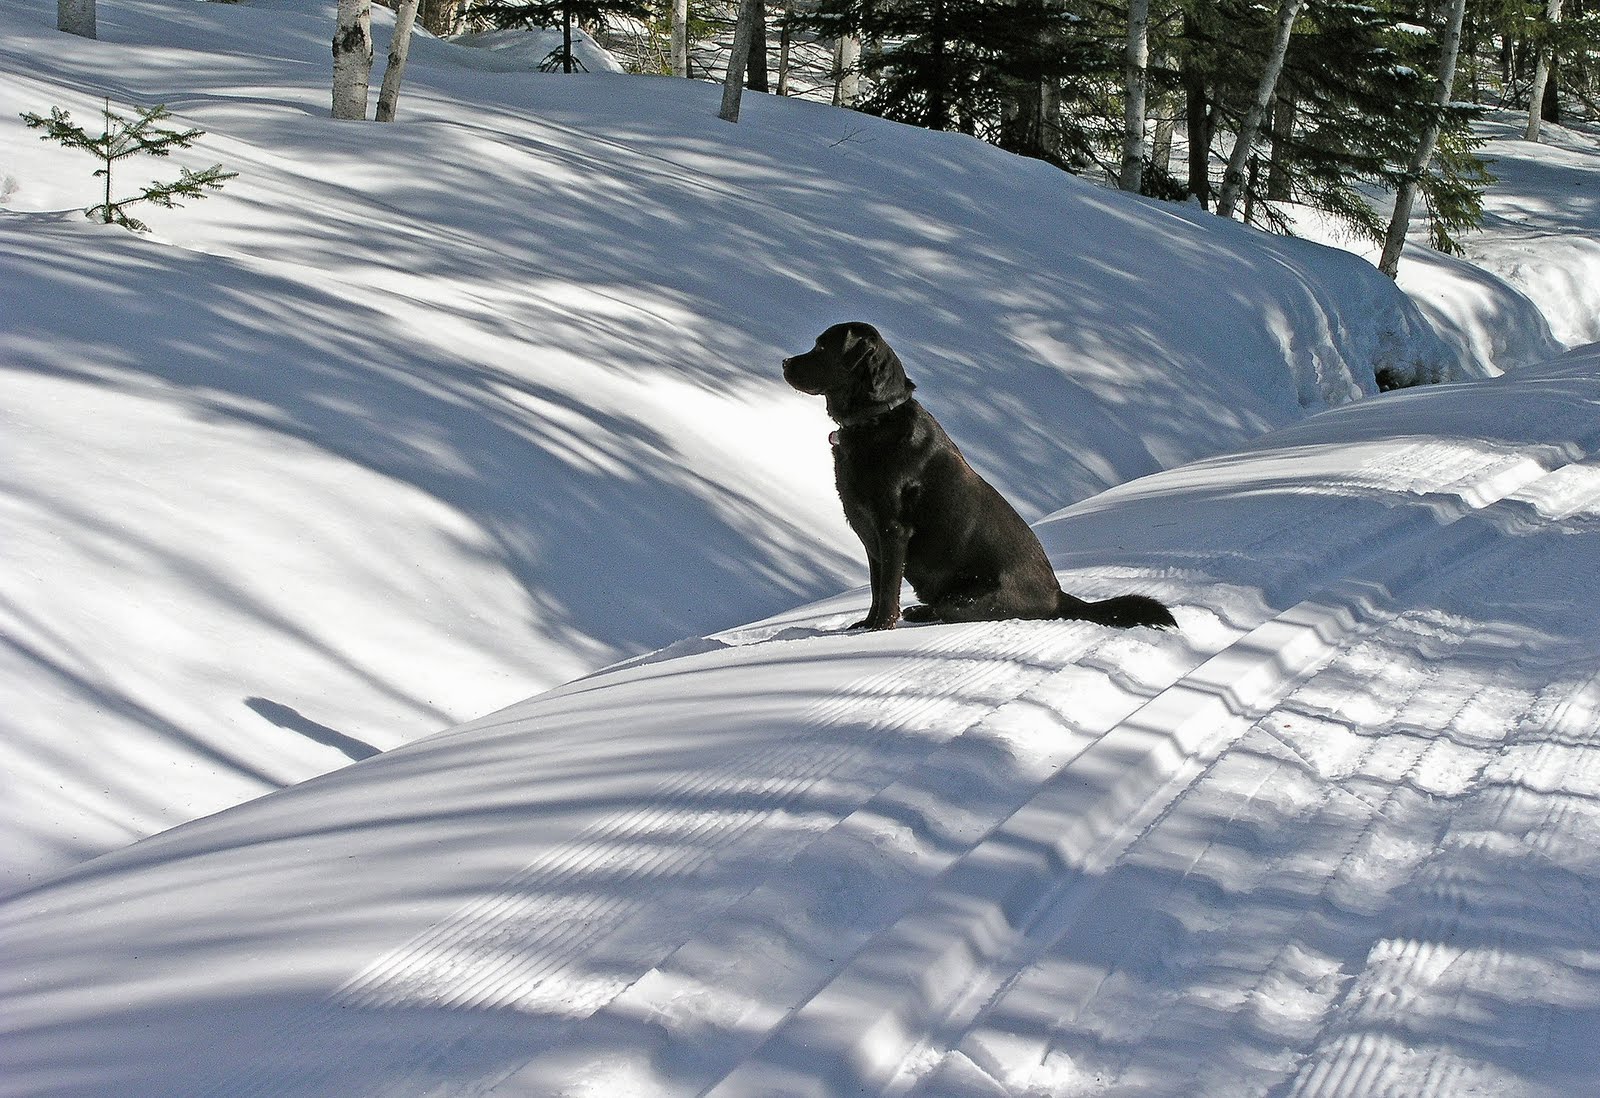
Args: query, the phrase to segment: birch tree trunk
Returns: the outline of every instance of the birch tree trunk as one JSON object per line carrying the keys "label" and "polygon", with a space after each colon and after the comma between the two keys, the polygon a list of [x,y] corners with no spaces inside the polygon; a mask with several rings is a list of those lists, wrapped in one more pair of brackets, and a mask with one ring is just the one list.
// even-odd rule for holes
{"label": "birch tree trunk", "polygon": [[58,30],[93,39],[97,37],[96,16],[96,0],[58,0]]}
{"label": "birch tree trunk", "polygon": [[858,69],[861,51],[861,39],[854,35],[845,35],[835,42],[835,82],[833,98],[833,106],[855,108],[859,93],[859,76]]}
{"label": "birch tree trunk", "polygon": [[[1529,112],[1525,133],[1526,140],[1537,142],[1540,136],[1542,113],[1550,72],[1550,65],[1553,46],[1547,41],[1540,44],[1530,94]],[[1562,10],[1562,0],[1548,0],[1546,11],[1546,27],[1552,27],[1560,22]]]}
{"label": "birch tree trunk", "polygon": [[332,42],[333,62],[332,116],[337,119],[365,119],[373,52],[370,24],[371,0],[339,0],[336,32]]}
{"label": "birch tree trunk", "polygon": [[1442,40],[1436,89],[1432,101],[1433,110],[1424,129],[1416,152],[1397,194],[1395,208],[1387,233],[1379,265],[1381,271],[1393,279],[1397,276],[1398,265],[1420,181],[1434,153],[1442,123],[1443,109],[1451,101],[1456,66],[1461,42],[1466,0],[1454,0]]}
{"label": "birch tree trunk", "polygon": [[1266,110],[1272,100],[1290,42],[1294,24],[1304,0],[1283,0],[1279,10],[1276,36],[1253,99],[1237,135],[1218,199],[1216,213],[1223,218],[1231,218],[1245,183],[1245,166],[1255,143]]}
{"label": "birch tree trunk", "polygon": [[689,77],[688,40],[689,8],[688,0],[673,0],[671,23],[671,72],[674,77]]}
{"label": "birch tree trunk", "polygon": [[1122,157],[1119,178],[1119,189],[1132,192],[1140,191],[1145,145],[1146,102],[1147,98],[1149,0],[1129,0],[1128,19],[1125,53],[1125,107]]}
{"label": "birch tree trunk", "polygon": [[419,0],[399,0],[396,12],[396,19],[379,96],[375,117],[378,122],[394,121],[399,93],[403,79],[413,27],[417,14]]}
{"label": "birch tree trunk", "polygon": [[754,37],[759,5],[759,0],[742,0],[727,68],[719,117],[725,121],[737,122],[740,111],[745,69]]}

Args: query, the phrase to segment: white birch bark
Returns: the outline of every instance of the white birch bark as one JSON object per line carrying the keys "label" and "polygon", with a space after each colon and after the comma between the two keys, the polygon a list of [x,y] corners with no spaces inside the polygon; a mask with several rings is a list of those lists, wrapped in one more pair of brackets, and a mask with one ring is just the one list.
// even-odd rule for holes
{"label": "white birch bark", "polygon": [[688,32],[689,16],[688,0],[673,0],[671,26],[671,66],[672,76],[689,77],[688,42]]}
{"label": "white birch bark", "polygon": [[727,68],[719,117],[725,121],[737,122],[740,111],[745,71],[756,28],[760,6],[756,0],[742,0]]}
{"label": "white birch bark", "polygon": [[337,119],[365,119],[373,54],[370,24],[371,0],[339,0],[336,32],[332,42],[333,62],[332,116]]}
{"label": "white birch bark", "polygon": [[835,48],[835,68],[836,78],[833,97],[833,106],[853,108],[859,99],[859,75],[858,68],[861,50],[861,39],[853,35],[845,35],[837,40]]}
{"label": "white birch bark", "polygon": [[1262,120],[1274,94],[1290,42],[1294,23],[1302,7],[1303,0],[1283,0],[1279,12],[1275,39],[1253,99],[1237,135],[1218,199],[1216,211],[1220,217],[1231,218],[1245,182],[1245,166],[1260,129]]}
{"label": "white birch bark", "polygon": [[89,38],[97,38],[96,17],[96,0],[58,0],[58,30]]}
{"label": "white birch bark", "polygon": [[[1529,113],[1525,133],[1525,140],[1537,142],[1540,137],[1544,98],[1547,90],[1552,52],[1552,46],[1546,41],[1539,46],[1530,97]],[[1547,24],[1552,27],[1560,22],[1562,10],[1562,0],[1548,0],[1546,11]]]}
{"label": "white birch bark", "polygon": [[1148,34],[1149,0],[1129,0],[1125,58],[1125,107],[1122,155],[1118,184],[1121,190],[1136,192],[1140,190],[1145,147],[1146,106],[1148,82]]}
{"label": "white birch bark", "polygon": [[1466,0],[1454,0],[1445,32],[1441,40],[1441,51],[1435,93],[1432,100],[1433,112],[1421,135],[1417,151],[1396,196],[1396,204],[1387,233],[1379,265],[1380,270],[1391,278],[1395,278],[1420,180],[1433,156],[1441,127],[1443,109],[1451,101],[1456,65],[1459,54]]}
{"label": "white birch bark", "polygon": [[385,122],[394,120],[401,86],[403,80],[414,23],[416,18],[419,0],[399,0],[396,12],[396,21],[391,39],[387,60],[375,114],[376,121]]}

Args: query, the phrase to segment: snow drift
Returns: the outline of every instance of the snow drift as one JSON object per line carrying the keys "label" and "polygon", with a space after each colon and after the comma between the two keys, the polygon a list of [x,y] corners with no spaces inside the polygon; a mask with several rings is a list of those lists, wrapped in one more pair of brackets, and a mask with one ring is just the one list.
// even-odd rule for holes
{"label": "snow drift", "polygon": [[[1220,450],[1372,389],[1375,369],[1448,373],[1453,358],[1394,287],[1354,256],[1100,189],[960,136],[922,132],[822,106],[753,95],[737,127],[715,119],[717,88],[680,80],[494,72],[505,57],[423,38],[414,49],[397,124],[352,125],[327,119],[331,2],[127,0],[102,5],[98,42],[59,34],[45,0],[23,0],[0,11],[0,122],[15,120],[0,150],[0,255],[6,570],[0,577],[3,767],[20,791],[0,808],[5,873],[13,883],[476,715],[630,654],[774,612],[858,582],[863,567],[832,492],[822,411],[781,384],[776,363],[838,319],[869,319],[889,335],[933,409],[981,470],[1032,518],[1124,480]],[[182,123],[207,130],[192,163],[220,162],[240,176],[208,202],[150,214],[151,238],[95,228],[74,212],[93,199],[89,158],[33,139],[15,115],[59,105],[89,122],[107,95],[115,105],[168,103]]]}
{"label": "snow drift", "polygon": [[1572,1094],[1594,1079],[1600,988],[1594,938],[1600,823],[1600,625],[1575,589],[1600,570],[1600,357],[1593,352],[1495,381],[1442,387],[1330,411],[1238,452],[1137,481],[1051,517],[1041,529],[1071,591],[1143,589],[1175,605],[1180,632],[1110,631],[1084,623],[1010,622],[838,634],[864,605],[861,592],[636,660],[472,723],[103,857],[0,906],[3,1092],[17,1095],[812,1094]]}

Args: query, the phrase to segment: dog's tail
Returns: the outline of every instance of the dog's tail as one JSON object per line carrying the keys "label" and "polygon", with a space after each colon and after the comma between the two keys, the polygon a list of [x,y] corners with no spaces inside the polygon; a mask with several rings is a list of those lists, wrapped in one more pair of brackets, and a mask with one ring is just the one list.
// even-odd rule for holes
{"label": "dog's tail", "polygon": [[1122,595],[1095,602],[1085,601],[1062,591],[1058,605],[1059,616],[1063,618],[1085,620],[1121,628],[1144,626],[1159,628],[1176,627],[1176,622],[1168,608],[1155,599],[1141,595]]}

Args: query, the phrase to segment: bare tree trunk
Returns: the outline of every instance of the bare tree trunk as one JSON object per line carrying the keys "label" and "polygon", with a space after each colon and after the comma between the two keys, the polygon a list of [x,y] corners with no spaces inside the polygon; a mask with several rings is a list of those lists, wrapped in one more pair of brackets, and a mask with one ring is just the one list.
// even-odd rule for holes
{"label": "bare tree trunk", "polygon": [[1043,81],[1040,89],[1041,109],[1040,132],[1040,150],[1044,156],[1054,162],[1059,162],[1062,155],[1062,128],[1061,121],[1062,99],[1062,86],[1059,79],[1051,78]]}
{"label": "bare tree trunk", "polygon": [[[1209,170],[1211,130],[1211,113],[1204,74],[1194,60],[1190,52],[1186,50],[1180,60],[1180,73],[1184,90],[1186,130],[1188,151],[1188,191],[1199,203],[1202,209],[1208,208],[1211,196]],[[1199,40],[1200,36],[1193,15],[1184,16],[1184,38],[1191,42]]]}
{"label": "bare tree trunk", "polygon": [[688,0],[673,0],[671,30],[671,72],[674,77],[689,77],[688,41],[688,27],[689,19]]}
{"label": "bare tree trunk", "polygon": [[789,78],[792,43],[792,30],[790,18],[792,11],[792,0],[784,0],[780,31],[779,60],[777,94],[786,97],[789,93]]}
{"label": "bare tree trunk", "polygon": [[394,27],[375,115],[375,119],[380,122],[394,121],[399,93],[403,79],[413,27],[416,18],[419,0],[399,0],[396,12],[396,22]]}
{"label": "bare tree trunk", "polygon": [[1272,149],[1266,191],[1267,198],[1276,201],[1289,201],[1292,195],[1290,173],[1286,165],[1289,143],[1292,137],[1296,105],[1293,96],[1277,96],[1271,126]]}
{"label": "bare tree trunk", "polygon": [[1199,201],[1201,209],[1208,208],[1211,196],[1209,171],[1210,115],[1203,79],[1192,73],[1186,80],[1186,121],[1188,192]]}
{"label": "bare tree trunk", "polygon": [[756,9],[746,68],[747,72],[746,86],[749,90],[765,93],[770,91],[768,64],[767,31],[766,9],[764,0],[755,0]]}
{"label": "bare tree trunk", "polygon": [[760,0],[742,0],[737,21],[725,79],[719,118],[731,122],[737,122],[740,112],[744,73],[754,36],[758,10]]}
{"label": "bare tree trunk", "polygon": [[1132,192],[1140,191],[1145,146],[1146,101],[1147,97],[1149,0],[1129,0],[1125,55],[1125,104],[1122,155],[1119,177],[1119,189]]}
{"label": "bare tree trunk", "polygon": [[833,99],[833,106],[852,108],[856,105],[859,92],[859,67],[861,48],[861,38],[848,34],[837,40],[835,48],[835,83]]}
{"label": "bare tree trunk", "polygon": [[332,42],[333,62],[332,115],[335,119],[365,119],[373,52],[370,26],[371,0],[339,0],[337,29]]}
{"label": "bare tree trunk", "polygon": [[97,37],[96,14],[96,0],[58,0],[58,30],[93,39]]}
{"label": "bare tree trunk", "polygon": [[[1539,138],[1544,108],[1544,101],[1550,75],[1552,47],[1548,41],[1539,45],[1530,96],[1530,103],[1525,134],[1526,140],[1537,142]],[[1562,0],[1548,0],[1546,11],[1546,27],[1553,27],[1561,21]]]}
{"label": "bare tree trunk", "polygon": [[418,17],[424,28],[436,36],[444,37],[453,32],[456,13],[456,0],[422,0]]}
{"label": "bare tree trunk", "polygon": [[1388,230],[1379,265],[1381,271],[1394,279],[1397,275],[1398,265],[1420,181],[1434,153],[1442,123],[1443,110],[1451,100],[1465,12],[1466,0],[1454,0],[1445,32],[1442,38],[1436,89],[1432,101],[1433,111],[1422,133],[1417,151],[1396,196],[1396,205]]}
{"label": "bare tree trunk", "polygon": [[1272,100],[1288,49],[1294,23],[1304,0],[1282,0],[1274,43],[1265,65],[1253,99],[1237,135],[1218,199],[1216,211],[1219,216],[1231,219],[1245,181],[1245,166],[1252,151],[1266,110]]}
{"label": "bare tree trunk", "polygon": [[1164,113],[1157,118],[1152,137],[1150,158],[1153,171],[1162,176],[1170,171],[1170,164],[1175,120]]}

